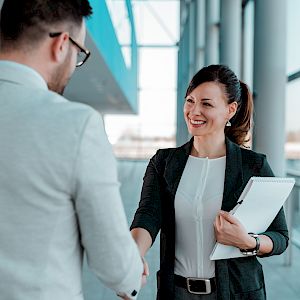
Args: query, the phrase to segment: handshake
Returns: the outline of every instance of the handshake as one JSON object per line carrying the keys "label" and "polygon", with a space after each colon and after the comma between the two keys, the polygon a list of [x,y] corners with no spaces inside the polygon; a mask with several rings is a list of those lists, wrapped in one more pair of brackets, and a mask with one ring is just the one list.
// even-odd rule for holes
{"label": "handshake", "polygon": [[[147,281],[147,277],[149,276],[149,269],[148,264],[144,257],[141,257],[143,264],[143,270],[141,282],[141,287],[145,286],[145,285]],[[125,294],[119,294],[118,292],[117,296],[118,296],[122,299],[126,300],[130,300],[133,298],[131,298]],[[131,296],[135,296],[137,293],[134,289]]]}

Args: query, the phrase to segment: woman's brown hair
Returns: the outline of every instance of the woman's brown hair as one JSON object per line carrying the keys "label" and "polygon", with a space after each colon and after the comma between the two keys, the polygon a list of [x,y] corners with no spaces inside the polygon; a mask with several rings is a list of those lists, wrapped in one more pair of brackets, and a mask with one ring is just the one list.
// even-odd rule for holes
{"label": "woman's brown hair", "polygon": [[224,89],[228,104],[236,101],[238,105],[237,112],[231,120],[231,127],[225,127],[225,134],[230,140],[239,145],[244,145],[247,141],[247,136],[251,126],[251,120],[253,109],[253,101],[251,93],[247,85],[238,79],[234,72],[228,67],[224,65],[211,65],[203,68],[194,75],[186,91],[186,98],[196,87],[205,82],[213,82],[220,83],[224,88]]}

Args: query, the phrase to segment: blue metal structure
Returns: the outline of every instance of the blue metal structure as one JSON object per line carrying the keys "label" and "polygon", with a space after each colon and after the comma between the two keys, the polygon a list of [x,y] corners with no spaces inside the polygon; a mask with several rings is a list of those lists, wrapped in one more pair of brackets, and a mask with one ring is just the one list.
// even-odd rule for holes
{"label": "blue metal structure", "polygon": [[103,113],[137,113],[138,108],[137,93],[138,88],[137,81],[138,60],[135,27],[131,2],[130,0],[126,0],[125,16],[128,20],[130,25],[130,44],[131,62],[130,66],[126,66],[125,60],[122,51],[122,46],[119,41],[116,32],[106,1],[102,0],[89,0],[93,8],[93,13],[92,17],[86,20],[87,32],[86,46],[90,49],[92,54],[90,59],[86,65],[75,72],[66,91],[66,97],[72,100],[85,103],[92,106]]}
{"label": "blue metal structure", "polygon": [[93,8],[93,17],[87,20],[87,28],[94,42],[98,48],[104,60],[126,97],[133,111],[136,112],[137,108],[137,46],[135,32],[135,27],[132,10],[131,2],[130,0],[126,0],[126,5],[128,12],[128,18],[130,22],[131,28],[131,68],[129,69],[126,67],[119,42],[105,1],[93,0],[89,0]]}

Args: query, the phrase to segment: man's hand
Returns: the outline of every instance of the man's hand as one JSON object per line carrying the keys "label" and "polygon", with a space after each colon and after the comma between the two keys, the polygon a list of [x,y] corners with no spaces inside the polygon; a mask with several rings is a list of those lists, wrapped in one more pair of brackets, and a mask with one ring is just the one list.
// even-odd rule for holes
{"label": "man's hand", "polygon": [[[149,276],[149,269],[148,264],[144,257],[142,257],[142,260],[144,268],[143,270],[141,283],[141,287],[142,287],[146,284],[147,280],[146,278]],[[119,294],[117,294],[117,296],[124,300],[130,300],[130,298],[125,295]]]}
{"label": "man's hand", "polygon": [[241,249],[251,249],[255,247],[256,243],[255,239],[248,234],[244,227],[237,218],[225,211],[220,211],[217,216],[214,223],[215,233],[217,242],[221,243],[221,244],[234,246]]}

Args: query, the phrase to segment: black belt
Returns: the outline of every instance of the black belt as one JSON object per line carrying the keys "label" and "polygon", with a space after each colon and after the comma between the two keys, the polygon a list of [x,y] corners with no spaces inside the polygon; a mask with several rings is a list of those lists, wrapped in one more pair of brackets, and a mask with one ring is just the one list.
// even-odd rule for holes
{"label": "black belt", "polygon": [[209,294],[215,291],[216,289],[216,285],[215,278],[207,279],[203,279],[191,277],[186,278],[175,274],[174,277],[174,284],[178,286],[184,288],[189,292],[193,294]]}

